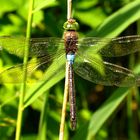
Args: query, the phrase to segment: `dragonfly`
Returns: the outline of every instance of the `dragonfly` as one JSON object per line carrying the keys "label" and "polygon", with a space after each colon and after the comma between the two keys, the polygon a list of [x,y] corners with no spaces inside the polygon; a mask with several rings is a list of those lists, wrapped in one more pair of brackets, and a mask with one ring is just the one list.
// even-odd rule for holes
{"label": "dragonfly", "polygon": [[[30,80],[34,77],[34,73],[40,70],[46,72],[46,70],[53,62],[57,62],[59,68],[53,76],[56,76],[57,71],[65,70],[63,63],[66,59],[67,67],[66,71],[68,78],[68,90],[69,94],[71,126],[74,130],[76,127],[76,104],[74,84],[74,72],[83,78],[94,83],[100,84],[108,86],[112,86],[113,85],[123,87],[140,86],[140,76],[134,73],[130,70],[121,66],[105,61],[104,58],[119,57],[140,51],[140,46],[139,48],[140,40],[140,35],[129,36],[114,38],[106,38],[88,37],[80,39],[77,32],[78,24],[75,19],[71,18],[66,22],[64,24],[64,28],[65,30],[63,38],[47,37],[49,38],[33,38],[29,39],[12,37],[0,37],[0,54],[7,52],[13,55],[17,55],[19,58],[23,58],[24,54],[24,49],[25,45],[29,44],[29,61],[27,65],[27,82],[34,82]],[[23,79],[23,73],[22,69],[24,65],[21,64],[8,68],[5,70],[0,70],[0,84],[7,83],[21,83]],[[43,75],[37,80],[44,80],[44,77],[48,75],[47,74]],[[46,67],[44,70],[44,66]],[[51,70],[55,70],[55,68]]]}

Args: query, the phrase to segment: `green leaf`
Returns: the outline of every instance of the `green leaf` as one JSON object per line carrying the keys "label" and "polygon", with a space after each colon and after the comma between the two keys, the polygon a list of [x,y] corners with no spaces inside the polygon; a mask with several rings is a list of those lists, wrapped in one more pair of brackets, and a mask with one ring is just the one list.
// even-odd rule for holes
{"label": "green leaf", "polygon": [[[123,101],[129,93],[131,89],[127,88],[118,88],[106,102],[94,113],[90,121],[88,131],[88,140],[94,139],[93,138],[105,122],[113,113],[117,108]],[[139,66],[135,67],[134,71],[138,73],[140,72]]]}
{"label": "green leaf", "polygon": [[7,0],[9,1],[3,0],[0,1],[0,7],[1,5],[0,10],[0,17],[3,16],[4,13],[6,12],[10,12],[17,9],[21,6],[22,2],[23,1],[11,0]]}
{"label": "green leaf", "polygon": [[[104,9],[98,8],[94,9],[91,9],[86,11],[82,10],[84,11],[76,11],[75,14],[74,14],[77,19],[81,21],[79,22],[81,22],[93,28],[97,27],[98,26],[102,23],[103,20],[105,20],[106,16],[103,10]],[[86,21],[85,18],[82,17],[86,17]]]}
{"label": "green leaf", "polygon": [[64,54],[62,58],[62,55],[61,58],[56,58],[58,59],[53,62],[53,63],[48,69],[46,73],[45,79],[42,80],[45,80],[41,82],[34,85],[27,93],[25,97],[24,108],[31,104],[32,103],[41,95],[46,91],[49,89],[62,79],[64,78],[65,68],[65,56]]}
{"label": "green leaf", "polygon": [[128,93],[128,88],[119,88],[119,89],[115,91],[109,99],[94,113],[90,121],[88,131],[88,140],[92,140],[95,135],[99,130],[105,122],[113,113],[123,100],[124,100]]}
{"label": "green leaf", "polygon": [[79,8],[82,9],[86,9],[91,7],[92,6],[97,4],[98,2],[98,0],[90,1],[92,0],[88,0],[84,1],[79,1],[77,5],[75,5],[76,7],[76,11],[78,7],[79,10]]}
{"label": "green leaf", "polygon": [[39,24],[43,19],[43,13],[44,12],[40,11],[36,13],[34,13],[33,20],[33,24]]}
{"label": "green leaf", "polygon": [[36,139],[36,135],[34,134],[28,134],[30,135],[25,135],[21,137],[21,140],[35,140]]}
{"label": "green leaf", "polygon": [[55,6],[59,4],[58,3],[56,0],[44,0],[46,1],[43,0],[41,3],[40,0],[35,3],[35,8],[33,12],[34,13],[42,9]]}
{"label": "green leaf", "polygon": [[114,37],[118,35],[131,24],[140,18],[140,1],[138,0],[135,1],[130,3],[125,6],[113,14],[104,21],[98,29],[97,27],[97,32],[93,31],[92,31],[88,34],[87,35],[87,36],[91,36],[108,37]]}

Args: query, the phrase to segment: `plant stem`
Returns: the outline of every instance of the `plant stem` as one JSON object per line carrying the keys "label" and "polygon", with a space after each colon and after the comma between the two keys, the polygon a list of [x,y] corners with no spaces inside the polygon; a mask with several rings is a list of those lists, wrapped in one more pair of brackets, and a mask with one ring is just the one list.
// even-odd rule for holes
{"label": "plant stem", "polygon": [[[133,139],[133,132],[134,134],[133,130],[134,132],[133,127],[133,118],[132,103],[132,96],[133,98],[132,94],[135,93],[136,93],[136,87],[134,87],[136,86],[132,87],[129,91],[127,98],[127,116],[128,128],[127,126],[128,130],[128,138],[129,140]],[[129,58],[129,68],[132,69],[133,69],[133,68],[135,65],[135,55],[133,54],[131,54]]]}
{"label": "plant stem", "polygon": [[[26,91],[26,86],[27,70],[27,65],[29,50],[29,44],[28,42],[26,43],[25,44],[24,58],[23,65],[24,65],[23,68],[23,83],[21,89],[21,93],[19,97],[19,101],[18,114],[17,118],[16,133],[15,140],[20,140],[21,134],[22,121],[23,113],[24,99]],[[34,3],[34,0],[30,0],[29,9],[28,20],[27,27],[27,31],[26,38],[29,39],[31,34],[31,30],[32,18],[32,11]]]}
{"label": "plant stem", "polygon": [[64,93],[63,104],[62,108],[61,121],[59,135],[59,140],[63,140],[64,138],[64,130],[65,122],[66,110],[68,95],[68,67],[69,69],[67,62],[66,63],[66,72],[65,76],[66,74],[65,79],[65,88]]}
{"label": "plant stem", "polygon": [[133,135],[132,136],[133,132],[132,134],[133,131],[132,126],[132,110],[131,106],[132,102],[132,88],[129,92],[128,96],[127,97],[127,113],[128,127],[128,139],[131,140],[131,139]]}
{"label": "plant stem", "polygon": [[39,125],[38,140],[46,140],[47,130],[47,121],[49,109],[48,106],[48,93],[45,93],[44,97],[45,95],[45,99],[43,103],[44,103],[43,108],[42,112],[41,110],[41,115]]}
{"label": "plant stem", "polygon": [[67,0],[67,19],[73,18],[72,17],[72,0]]}
{"label": "plant stem", "polygon": [[[68,90],[69,86],[68,88],[68,78],[69,80],[68,74],[69,76],[68,72],[69,66],[68,68],[68,63],[66,60],[66,67],[65,82],[64,96],[63,101],[62,111],[61,118],[60,128],[59,135],[59,140],[63,140],[64,138],[64,128],[65,124],[66,110],[67,103],[69,91]],[[71,11],[72,7],[72,0],[67,0],[67,19],[70,20],[68,19],[72,18],[72,11],[71,13],[72,9]]]}

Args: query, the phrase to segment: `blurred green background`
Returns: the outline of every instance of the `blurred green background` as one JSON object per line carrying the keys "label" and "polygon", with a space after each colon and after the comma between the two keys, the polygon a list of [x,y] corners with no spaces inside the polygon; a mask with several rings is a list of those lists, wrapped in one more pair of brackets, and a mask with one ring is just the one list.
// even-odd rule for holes
{"label": "blurred green background", "polygon": [[[140,104],[139,89],[136,87],[128,88],[107,87],[100,85],[96,85],[81,78],[75,74],[75,82],[77,106],[77,115],[78,123],[77,130],[73,132],[70,128],[69,113],[69,106],[67,109],[65,132],[65,140],[122,140],[140,140],[140,115],[139,102]],[[119,36],[140,34],[140,4],[139,0],[73,0],[73,16],[80,25],[79,34],[80,37],[92,36],[95,37],[114,37]],[[40,140],[58,140],[59,132],[59,128],[64,87],[64,72],[58,76],[50,79],[47,84],[43,84],[37,83],[33,85],[32,84],[28,85],[25,101],[25,107],[27,107],[24,112],[22,131],[22,140],[35,140],[39,136],[38,132],[39,126],[40,114],[46,110],[44,124],[45,122],[45,127],[42,132],[47,138],[40,138]],[[36,38],[43,37],[62,37],[63,33],[63,25],[66,20],[67,12],[67,0],[35,0],[34,12],[32,26],[31,36]],[[26,35],[26,29],[29,4],[29,0],[0,0],[0,36],[10,36],[21,37]],[[0,83],[0,140],[14,140],[18,105],[18,100],[21,84],[10,84]],[[22,60],[16,56],[0,50],[0,72],[4,70],[5,68],[16,65],[18,63],[22,63]],[[140,73],[140,66],[138,62],[140,55],[137,53],[125,58],[126,66],[133,69],[136,73]],[[118,64],[122,65],[124,62],[120,58]]]}

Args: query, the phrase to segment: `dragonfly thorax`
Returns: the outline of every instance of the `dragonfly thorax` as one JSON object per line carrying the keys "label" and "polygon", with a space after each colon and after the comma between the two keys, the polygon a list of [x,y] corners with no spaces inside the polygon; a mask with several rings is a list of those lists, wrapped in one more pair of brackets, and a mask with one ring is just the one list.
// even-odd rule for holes
{"label": "dragonfly thorax", "polygon": [[64,34],[65,46],[66,54],[70,53],[74,53],[74,55],[77,50],[78,35],[79,34],[75,31],[65,31]]}
{"label": "dragonfly thorax", "polygon": [[64,26],[63,26],[65,30],[64,34],[65,46],[66,54],[70,54],[71,53],[75,54],[75,53],[77,50],[78,34],[77,32],[76,32],[78,28],[78,23],[73,19],[69,19],[68,21],[64,23]]}

